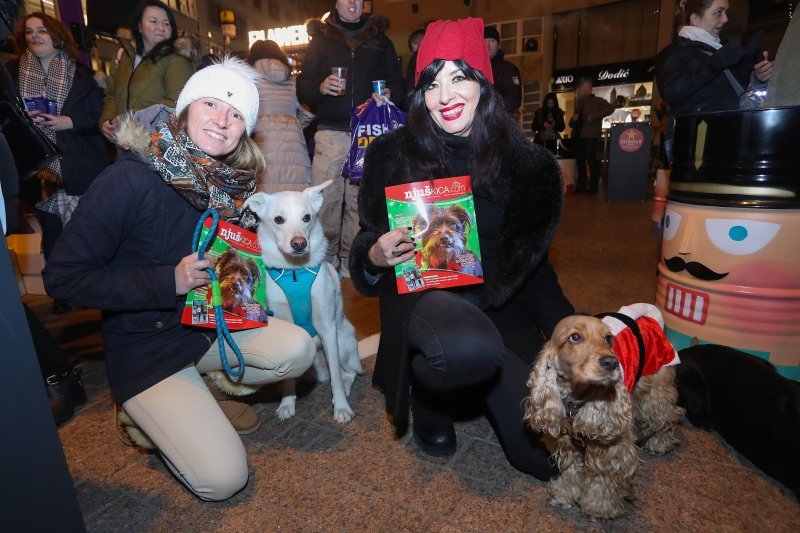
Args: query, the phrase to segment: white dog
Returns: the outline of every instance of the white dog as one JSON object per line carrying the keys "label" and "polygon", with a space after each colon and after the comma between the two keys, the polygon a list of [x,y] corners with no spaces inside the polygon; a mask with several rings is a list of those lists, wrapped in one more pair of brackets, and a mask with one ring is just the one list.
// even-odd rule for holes
{"label": "white dog", "polygon": [[[259,192],[248,198],[244,205],[259,217],[258,236],[264,262],[267,268],[266,285],[267,302],[276,317],[301,325],[313,336],[318,350],[314,365],[319,382],[330,378],[333,399],[334,419],[342,424],[350,421],[354,414],[347,400],[356,375],[362,373],[354,327],[344,315],[341,289],[336,269],[324,260],[329,244],[316,217],[323,202],[322,190],[330,184],[331,180],[300,192],[288,191],[271,194]],[[283,397],[277,412],[279,419],[286,420],[294,415],[296,400],[294,380],[285,380],[283,384]]]}

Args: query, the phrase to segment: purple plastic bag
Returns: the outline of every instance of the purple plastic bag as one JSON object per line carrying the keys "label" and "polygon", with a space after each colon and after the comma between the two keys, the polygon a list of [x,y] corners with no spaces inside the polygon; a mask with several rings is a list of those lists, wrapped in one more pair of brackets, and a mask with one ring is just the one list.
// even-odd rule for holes
{"label": "purple plastic bag", "polygon": [[379,106],[371,99],[353,108],[351,122],[352,139],[350,151],[344,164],[342,174],[354,183],[358,183],[362,180],[364,157],[368,145],[378,136],[404,125],[406,120],[406,114],[390,102]]}
{"label": "purple plastic bag", "polygon": [[38,110],[42,113],[57,115],[57,101],[43,97],[30,97],[28,98],[24,98],[24,103],[27,110],[30,111]]}

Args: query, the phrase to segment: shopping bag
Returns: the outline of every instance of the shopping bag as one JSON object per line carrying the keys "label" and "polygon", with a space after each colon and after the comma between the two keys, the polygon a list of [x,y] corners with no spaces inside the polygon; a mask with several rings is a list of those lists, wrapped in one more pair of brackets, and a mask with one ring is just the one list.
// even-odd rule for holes
{"label": "shopping bag", "polygon": [[352,137],[350,150],[343,166],[342,174],[353,183],[359,183],[362,177],[364,158],[368,146],[376,137],[404,125],[406,120],[406,114],[390,102],[380,105],[371,99],[353,108],[351,122]]}

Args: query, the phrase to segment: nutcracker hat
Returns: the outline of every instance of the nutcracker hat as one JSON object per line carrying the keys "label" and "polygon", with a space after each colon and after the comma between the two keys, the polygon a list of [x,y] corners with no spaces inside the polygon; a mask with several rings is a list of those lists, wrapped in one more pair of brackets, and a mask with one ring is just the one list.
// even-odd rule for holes
{"label": "nutcracker hat", "polygon": [[241,59],[226,55],[220,61],[200,70],[190,77],[179,95],[176,106],[176,114],[179,114],[193,102],[201,98],[213,98],[224,102],[232,106],[244,116],[248,135],[252,134],[257,119],[259,106],[259,96],[257,84],[261,74]]}
{"label": "nutcracker hat", "polygon": [[473,69],[481,72],[490,83],[494,83],[491,64],[484,38],[484,24],[481,18],[467,18],[455,21],[447,20],[434,21],[427,27],[424,38],[418,51],[415,73],[415,86],[419,81],[421,72],[435,60],[440,59],[448,61],[462,59]]}

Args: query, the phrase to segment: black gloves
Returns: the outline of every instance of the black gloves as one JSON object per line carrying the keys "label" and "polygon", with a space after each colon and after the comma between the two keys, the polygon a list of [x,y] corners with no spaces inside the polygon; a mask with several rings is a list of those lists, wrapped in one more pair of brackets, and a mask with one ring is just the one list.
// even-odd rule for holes
{"label": "black gloves", "polygon": [[[743,57],[750,59],[754,59],[759,51],[760,53],[760,48],[764,33],[764,30],[760,30],[754,34],[748,43],[744,46],[743,51]],[[763,57],[760,57],[759,61],[763,59]]]}
{"label": "black gloves", "polygon": [[758,31],[752,37],[748,43],[743,47],[729,45],[725,45],[718,49],[713,56],[713,61],[719,68],[723,69],[731,67],[737,64],[743,59],[754,59],[759,51],[764,33],[763,31]]}
{"label": "black gloves", "polygon": [[741,60],[745,53],[744,49],[738,46],[724,45],[716,51],[716,53],[712,56],[714,62],[719,68],[724,69],[737,64]]}

